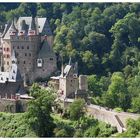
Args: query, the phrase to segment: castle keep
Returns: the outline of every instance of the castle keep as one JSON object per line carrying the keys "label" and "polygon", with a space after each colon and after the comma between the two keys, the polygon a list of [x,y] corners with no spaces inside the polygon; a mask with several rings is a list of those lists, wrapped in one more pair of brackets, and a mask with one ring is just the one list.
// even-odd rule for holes
{"label": "castle keep", "polygon": [[52,49],[53,38],[52,33],[50,29],[49,24],[47,20],[47,18],[27,17],[21,17],[16,21],[12,21],[12,23],[10,24],[5,25],[5,28],[1,36],[0,48],[1,70],[3,72],[7,72],[8,74],[11,70],[12,64],[12,52],[14,57],[14,54],[16,59],[15,63],[21,75],[21,78],[27,83],[31,83],[38,78],[44,78],[51,75],[51,73],[55,71],[56,69],[56,58],[54,53]]}

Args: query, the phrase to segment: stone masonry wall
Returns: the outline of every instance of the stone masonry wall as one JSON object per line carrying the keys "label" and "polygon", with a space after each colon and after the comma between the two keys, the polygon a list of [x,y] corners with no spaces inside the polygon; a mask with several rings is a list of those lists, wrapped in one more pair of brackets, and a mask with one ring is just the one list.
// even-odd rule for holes
{"label": "stone masonry wall", "polygon": [[24,100],[20,99],[22,100],[8,99],[0,99],[0,112],[9,112],[14,113],[23,112],[27,111],[27,108],[28,100]]}
{"label": "stone masonry wall", "polygon": [[9,98],[11,98],[11,95],[15,95],[16,94],[19,87],[22,87],[23,89],[23,83],[21,82],[9,82],[5,83],[0,83],[0,94],[1,98],[5,98],[7,96]]}
{"label": "stone masonry wall", "polygon": [[103,107],[102,107],[95,105],[91,105],[87,106],[87,108],[88,114],[92,115],[99,120],[103,121],[112,125],[112,126],[116,126],[118,130],[118,132],[121,132],[125,130],[126,126],[126,120],[129,118],[134,119],[138,119],[140,116],[140,114],[128,113],[123,112],[119,113],[111,110],[107,110]]}

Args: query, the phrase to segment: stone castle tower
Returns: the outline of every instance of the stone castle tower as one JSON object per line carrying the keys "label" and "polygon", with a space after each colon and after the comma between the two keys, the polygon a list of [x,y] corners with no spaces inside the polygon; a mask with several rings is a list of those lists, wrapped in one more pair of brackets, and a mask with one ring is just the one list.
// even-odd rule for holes
{"label": "stone castle tower", "polygon": [[69,61],[69,64],[64,67],[66,68],[64,68],[62,63],[62,67],[61,74],[60,76],[55,76],[51,77],[51,81],[49,82],[49,86],[53,88],[57,91],[58,91],[58,95],[59,95],[64,98],[83,98],[87,99],[88,84],[87,83],[87,76],[85,75],[79,75],[78,77],[78,66],[77,62],[74,64],[71,63],[71,61]]}
{"label": "stone castle tower", "polygon": [[5,27],[4,31],[1,36],[1,40],[0,47],[2,52],[0,64],[1,64],[1,71],[9,72],[11,68],[12,62],[11,55],[12,57],[12,52],[14,52],[17,60],[17,65],[21,74],[22,78],[27,82],[32,83],[35,79],[40,78],[44,78],[48,76],[53,72],[56,70],[56,57],[52,49],[53,37],[53,36],[48,23],[47,18],[27,17],[20,17],[15,23],[14,19],[11,24],[7,24]]}

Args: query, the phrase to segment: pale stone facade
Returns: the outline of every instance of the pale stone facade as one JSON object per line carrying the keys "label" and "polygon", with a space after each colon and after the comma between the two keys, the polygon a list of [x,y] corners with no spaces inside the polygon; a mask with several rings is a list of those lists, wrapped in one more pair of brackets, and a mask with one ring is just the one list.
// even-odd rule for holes
{"label": "pale stone facade", "polygon": [[73,65],[69,63],[63,70],[63,65],[62,68],[61,75],[56,77],[51,77],[51,82],[50,80],[49,85],[57,89],[55,90],[58,90],[58,94],[63,96],[65,98],[75,98],[80,97],[87,98],[87,93],[88,89],[87,82],[87,76],[85,75],[81,75],[78,77],[77,69],[77,65]]}
{"label": "pale stone facade", "polygon": [[57,69],[56,64],[56,57],[52,49],[53,37],[48,22],[46,18],[20,17],[16,23],[14,21],[10,24],[5,26],[5,29],[1,37],[1,44],[2,52],[1,67],[3,67],[5,72],[9,72],[12,64],[11,59],[12,51],[15,51],[15,53],[17,60],[17,65],[21,74],[22,78],[28,83],[31,83],[38,78],[44,78],[50,76],[52,72],[53,72]]}

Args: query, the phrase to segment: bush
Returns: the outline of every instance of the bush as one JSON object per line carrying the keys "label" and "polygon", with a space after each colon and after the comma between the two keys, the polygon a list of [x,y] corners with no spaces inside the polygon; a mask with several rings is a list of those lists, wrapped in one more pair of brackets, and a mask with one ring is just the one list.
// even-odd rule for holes
{"label": "bush", "polygon": [[85,112],[85,101],[82,99],[78,99],[76,100],[71,104],[70,105],[68,110],[69,110],[70,115],[70,119],[74,120],[78,120],[80,117],[84,116]]}
{"label": "bush", "polygon": [[75,133],[74,132],[74,137],[83,137],[83,133],[82,129],[77,129]]}
{"label": "bush", "polygon": [[113,109],[117,112],[123,112],[123,109],[118,107]]}

